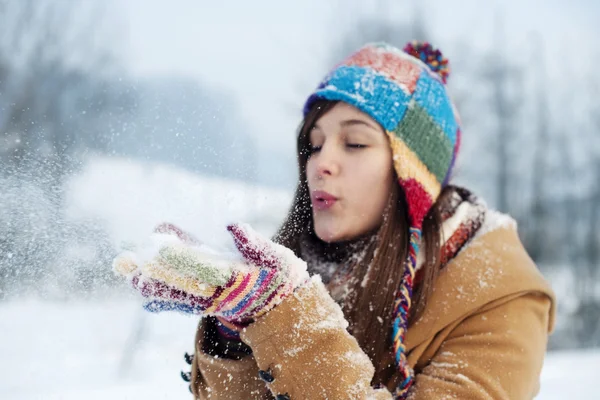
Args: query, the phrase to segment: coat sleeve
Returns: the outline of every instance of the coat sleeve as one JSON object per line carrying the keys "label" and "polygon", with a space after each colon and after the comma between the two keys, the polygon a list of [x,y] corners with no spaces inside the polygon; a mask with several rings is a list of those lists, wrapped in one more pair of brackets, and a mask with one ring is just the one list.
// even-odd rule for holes
{"label": "coat sleeve", "polygon": [[437,352],[417,376],[411,392],[409,400],[442,399],[504,400],[523,399],[533,399],[539,391],[539,380],[547,345],[551,299],[544,294],[528,293],[516,296],[509,301],[503,300],[487,306],[478,313],[472,315],[456,325],[442,343]]}
{"label": "coat sleeve", "polygon": [[241,355],[239,351],[235,357],[227,357],[228,350],[223,350],[223,346],[213,341],[218,340],[211,330],[210,320],[206,318],[201,321],[196,334],[195,345],[195,353],[192,361],[191,380],[190,387],[195,399],[203,400],[208,399],[214,400],[229,399],[265,399],[269,393],[263,381],[259,379],[257,366],[253,355]]}
{"label": "coat sleeve", "polygon": [[369,358],[359,346],[355,338],[346,331],[348,325],[339,306],[332,299],[318,276],[312,279],[270,312],[248,327],[241,334],[242,339],[250,346],[259,369],[267,373],[271,378],[268,386],[274,396],[287,395],[291,400],[306,399],[392,399],[391,393],[386,389],[373,389],[370,385],[374,372],[374,368]]}

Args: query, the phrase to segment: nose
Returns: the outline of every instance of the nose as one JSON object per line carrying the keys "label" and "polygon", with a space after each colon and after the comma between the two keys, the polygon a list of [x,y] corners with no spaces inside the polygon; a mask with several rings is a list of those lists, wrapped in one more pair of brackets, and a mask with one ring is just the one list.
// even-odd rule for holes
{"label": "nose", "polygon": [[338,149],[336,149],[335,144],[330,142],[331,143],[325,143],[321,148],[321,149],[315,156],[317,178],[321,179],[326,176],[334,176],[339,174],[340,170],[340,166],[339,153]]}

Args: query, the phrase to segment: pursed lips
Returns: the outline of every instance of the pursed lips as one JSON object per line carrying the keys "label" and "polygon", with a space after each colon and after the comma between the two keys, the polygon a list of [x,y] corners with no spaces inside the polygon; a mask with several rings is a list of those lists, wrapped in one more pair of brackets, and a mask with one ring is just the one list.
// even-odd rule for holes
{"label": "pursed lips", "polygon": [[328,209],[334,205],[339,199],[335,196],[325,191],[319,190],[312,192],[311,199],[314,208],[320,210],[324,210]]}

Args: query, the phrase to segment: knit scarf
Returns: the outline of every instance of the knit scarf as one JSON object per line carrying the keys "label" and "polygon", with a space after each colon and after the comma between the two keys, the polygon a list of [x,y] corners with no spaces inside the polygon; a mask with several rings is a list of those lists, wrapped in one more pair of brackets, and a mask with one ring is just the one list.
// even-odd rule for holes
{"label": "knit scarf", "polygon": [[377,233],[371,233],[356,239],[339,243],[327,244],[319,241],[313,237],[303,239],[300,243],[300,257],[307,262],[310,275],[319,274],[323,282],[327,287],[331,296],[340,304],[350,293],[350,289],[354,288],[358,278],[354,272],[354,268],[364,259],[367,249],[377,237]]}

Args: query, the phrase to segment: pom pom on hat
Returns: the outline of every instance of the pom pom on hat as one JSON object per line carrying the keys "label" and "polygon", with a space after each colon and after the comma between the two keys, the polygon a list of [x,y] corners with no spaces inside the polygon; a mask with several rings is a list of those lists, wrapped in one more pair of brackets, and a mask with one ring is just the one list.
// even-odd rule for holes
{"label": "pom pom on hat", "polygon": [[440,50],[433,47],[430,43],[427,42],[411,41],[404,47],[403,51],[419,59],[428,66],[431,70],[439,75],[445,85],[450,74],[449,62],[447,58],[444,58]]}

